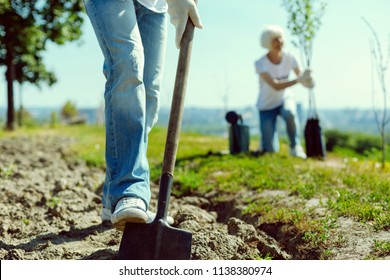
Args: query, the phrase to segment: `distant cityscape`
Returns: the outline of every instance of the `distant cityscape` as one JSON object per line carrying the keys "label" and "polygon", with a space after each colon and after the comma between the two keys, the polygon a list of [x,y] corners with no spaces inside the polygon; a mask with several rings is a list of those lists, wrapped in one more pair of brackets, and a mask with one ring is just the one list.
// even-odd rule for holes
{"label": "distant cityscape", "polygon": [[[373,110],[367,109],[318,109],[318,115],[320,120],[320,124],[323,130],[334,129],[349,132],[363,132],[369,134],[378,134],[377,127]],[[226,135],[229,125],[225,119],[226,111],[218,108],[213,109],[194,107],[189,107],[184,110],[182,126],[182,131],[195,132],[211,135]],[[246,107],[244,108],[238,108],[230,110],[242,116],[243,123],[249,126],[251,135],[259,135],[258,122],[258,111],[253,107]],[[80,115],[83,116],[88,124],[103,124],[104,120],[103,108],[79,108]],[[60,113],[60,108],[27,108],[27,110],[38,123],[48,123],[52,112]],[[168,125],[170,108],[160,108],[158,125],[164,127]],[[301,125],[302,130],[307,120],[305,109],[299,108]],[[0,107],[0,123],[4,124],[6,113],[6,109]],[[280,122],[279,129],[282,133],[284,129],[284,123]]]}

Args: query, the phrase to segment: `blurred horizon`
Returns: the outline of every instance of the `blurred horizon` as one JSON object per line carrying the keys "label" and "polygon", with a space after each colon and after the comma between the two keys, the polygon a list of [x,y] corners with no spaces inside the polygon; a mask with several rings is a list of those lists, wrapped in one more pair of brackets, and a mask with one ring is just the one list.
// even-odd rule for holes
{"label": "blurred horizon", "polygon": [[[334,109],[318,109],[318,114],[321,126],[324,131],[329,130],[335,130],[347,132],[360,132],[366,134],[378,134],[378,132],[373,111],[369,109]],[[183,114],[182,127],[182,132],[195,132],[208,135],[226,136],[228,124],[225,119],[226,111],[222,108],[186,107]],[[48,125],[51,121],[53,111],[60,117],[61,107],[34,107],[32,108],[24,108],[30,115],[28,122],[30,126],[43,125]],[[92,108],[78,107],[78,116],[74,119],[85,121],[86,124],[104,126],[104,113],[103,108]],[[232,109],[242,116],[243,124],[248,125],[250,129],[250,135],[259,135],[258,120],[258,113],[255,107],[250,107],[239,107]],[[170,111],[169,107],[161,107],[157,126],[163,127],[167,127],[168,125]],[[307,119],[307,111],[299,105],[298,110],[298,115],[301,123],[300,127],[302,132]],[[285,129],[283,124],[279,124],[279,132],[283,137],[285,134]],[[6,107],[0,107],[0,114],[5,115]],[[67,120],[60,120],[60,123],[66,124]],[[0,124],[5,119],[0,116]]]}
{"label": "blurred horizon", "polygon": [[[249,0],[242,4],[232,0],[215,0],[211,1],[199,0],[199,11],[205,29],[196,30],[185,107],[218,108],[230,109],[255,105],[258,93],[258,78],[255,72],[254,62],[266,52],[259,45],[259,37],[263,27],[268,24],[278,24],[286,29],[285,51],[292,53],[300,63],[299,51],[291,44],[291,37],[287,29],[287,13],[281,5],[282,1]],[[386,57],[390,30],[390,18],[388,14],[390,7],[390,0],[351,0],[335,1],[329,0],[321,26],[314,41],[313,72],[316,85],[315,91],[318,108],[372,109],[372,98],[371,61],[369,43],[371,33],[363,21],[362,15],[368,20],[381,40],[383,52]],[[15,108],[19,107],[21,98],[25,108],[62,106],[67,101],[72,101],[80,108],[97,108],[102,104],[105,79],[102,73],[103,58],[88,18],[85,18],[82,37],[80,41],[58,46],[50,43],[44,57],[44,61],[48,69],[54,71],[58,79],[57,84],[50,88],[43,84],[41,91],[28,84],[21,86],[14,82]],[[161,107],[170,106],[176,68],[178,52],[174,44],[174,29],[168,20],[168,36],[164,76],[161,88]],[[7,103],[6,92],[5,67],[0,67],[0,107],[5,107]],[[306,90],[299,85],[293,88],[298,102],[306,109],[308,103]],[[377,82],[375,88],[380,89]]]}

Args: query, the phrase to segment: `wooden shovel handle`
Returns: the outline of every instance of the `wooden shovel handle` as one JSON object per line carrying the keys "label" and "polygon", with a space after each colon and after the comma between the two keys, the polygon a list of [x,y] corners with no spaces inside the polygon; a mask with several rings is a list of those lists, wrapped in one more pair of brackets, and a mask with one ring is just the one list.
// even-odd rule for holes
{"label": "wooden shovel handle", "polygon": [[182,120],[182,116],[184,107],[184,102],[188,76],[194,31],[194,25],[189,18],[182,38],[176,75],[170,115],[167,135],[163,160],[162,173],[168,173],[173,176],[176,157],[179,141]]}

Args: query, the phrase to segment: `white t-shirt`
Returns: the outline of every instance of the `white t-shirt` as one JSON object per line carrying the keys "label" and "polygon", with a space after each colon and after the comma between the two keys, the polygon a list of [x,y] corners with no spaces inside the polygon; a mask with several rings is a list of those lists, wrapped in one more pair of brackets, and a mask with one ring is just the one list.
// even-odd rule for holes
{"label": "white t-shirt", "polygon": [[137,0],[138,2],[147,8],[155,12],[159,13],[163,13],[167,11],[167,5],[166,0]]}
{"label": "white t-shirt", "polygon": [[[294,56],[288,53],[282,53],[282,58],[280,64],[274,64],[268,59],[267,54],[255,62],[256,72],[257,74],[268,72],[271,77],[280,81],[287,81],[289,77],[289,73],[294,69],[298,67],[297,61]],[[276,90],[270,86],[267,82],[262,79],[259,74],[260,86],[259,93],[257,101],[257,108],[260,110],[270,110],[275,108],[283,104],[286,99],[292,97],[292,93],[290,89]]]}

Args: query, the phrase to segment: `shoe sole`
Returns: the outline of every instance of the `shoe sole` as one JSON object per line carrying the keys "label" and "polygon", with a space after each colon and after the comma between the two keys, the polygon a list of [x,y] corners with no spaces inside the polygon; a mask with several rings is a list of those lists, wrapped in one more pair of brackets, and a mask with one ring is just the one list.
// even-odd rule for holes
{"label": "shoe sole", "polygon": [[142,210],[134,208],[123,209],[117,213],[114,213],[111,218],[111,222],[112,224],[117,230],[122,231],[124,230],[126,223],[146,223],[148,218],[148,215]]}
{"label": "shoe sole", "polygon": [[[108,225],[112,225],[111,218],[111,212],[108,210],[103,208],[101,213],[101,217],[102,223]],[[147,222],[145,223],[151,223],[154,221],[156,214],[148,210],[147,212],[148,218]],[[173,217],[169,216],[167,216],[167,221],[169,225],[173,225],[174,224],[174,220]],[[121,228],[122,228],[122,226],[118,226]],[[123,227],[124,229],[124,226]],[[123,229],[122,230],[123,232]]]}

